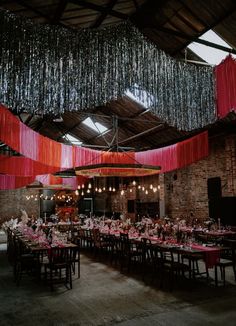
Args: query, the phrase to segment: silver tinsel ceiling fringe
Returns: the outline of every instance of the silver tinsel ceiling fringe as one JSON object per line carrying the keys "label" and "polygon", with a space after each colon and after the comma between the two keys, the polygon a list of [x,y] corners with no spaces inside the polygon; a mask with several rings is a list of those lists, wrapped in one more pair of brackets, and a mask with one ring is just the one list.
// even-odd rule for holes
{"label": "silver tinsel ceiling fringe", "polygon": [[5,11],[0,11],[0,102],[15,110],[44,114],[59,114],[65,111],[78,111],[97,106],[103,105],[109,101],[124,96],[127,91],[135,92],[139,89],[138,95],[140,101],[146,101],[148,97],[152,112],[165,122],[182,130],[193,130],[209,124],[216,120],[214,96],[214,82],[213,69],[209,67],[201,67],[174,60],[150,42],[130,23],[123,23],[117,26],[96,30],[71,31],[56,26],[42,25],[36,24],[26,18],[20,17]]}

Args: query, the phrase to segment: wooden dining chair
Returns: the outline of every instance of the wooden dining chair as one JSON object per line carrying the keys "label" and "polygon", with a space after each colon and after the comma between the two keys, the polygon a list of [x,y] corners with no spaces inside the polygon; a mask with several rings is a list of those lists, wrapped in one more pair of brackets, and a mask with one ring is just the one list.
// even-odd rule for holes
{"label": "wooden dining chair", "polygon": [[23,275],[30,276],[34,276],[38,278],[42,277],[41,276],[41,269],[40,252],[34,253],[30,252],[30,251],[22,240],[16,237],[15,237],[13,241],[14,241],[14,260],[13,267],[14,279],[17,285],[19,286]]}
{"label": "wooden dining chair", "polygon": [[142,280],[145,280],[145,276],[148,274],[150,274],[153,276],[156,271],[155,267],[155,249],[151,242],[151,240],[146,238],[141,238],[142,256]]}
{"label": "wooden dining chair", "polygon": [[63,248],[57,247],[53,247],[48,250],[48,262],[44,264],[44,269],[45,281],[50,284],[51,292],[54,288],[54,284],[57,284],[62,283],[68,288],[72,289],[72,274],[71,253],[70,248],[62,247]]}
{"label": "wooden dining chair", "polygon": [[161,288],[166,280],[170,290],[172,290],[174,286],[175,281],[180,277],[185,277],[186,272],[190,273],[190,266],[181,261],[176,254],[176,252],[175,248],[170,248],[162,246],[157,246],[158,254],[159,257],[160,281]]}
{"label": "wooden dining chair", "polygon": [[232,247],[223,247],[221,250],[220,254],[220,258],[218,262],[215,265],[215,286],[218,286],[218,269],[220,270],[221,278],[224,287],[226,283],[226,268],[231,267],[233,270],[235,282],[236,282],[236,249]]}
{"label": "wooden dining chair", "polygon": [[67,250],[69,250],[69,260],[71,264],[72,273],[75,275],[76,271],[76,265],[77,267],[77,277],[80,278],[80,242],[79,240],[76,241],[74,241],[72,242],[76,245]]}
{"label": "wooden dining chair", "polygon": [[109,243],[103,236],[100,232],[99,229],[92,229],[92,234],[93,248],[95,257],[101,258],[100,257],[101,253],[103,253],[108,252],[109,248]]}
{"label": "wooden dining chair", "polygon": [[142,253],[143,255],[141,243],[139,245],[137,242],[133,241],[130,240],[128,234],[124,233],[120,233],[119,243],[120,251],[120,266],[121,272],[125,267],[129,273],[131,265],[131,263],[139,263],[141,267],[142,257]]}

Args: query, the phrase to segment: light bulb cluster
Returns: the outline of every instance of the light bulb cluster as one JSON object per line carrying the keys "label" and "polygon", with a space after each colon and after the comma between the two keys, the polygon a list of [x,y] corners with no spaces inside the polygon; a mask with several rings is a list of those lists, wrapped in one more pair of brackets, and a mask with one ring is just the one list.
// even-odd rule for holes
{"label": "light bulb cluster", "polygon": [[[85,196],[86,194],[107,192],[114,193],[118,191],[114,186],[114,185],[107,183],[103,180],[103,182],[101,182],[101,184],[93,182],[93,185],[90,181],[87,186],[84,184],[78,185],[78,189],[74,193],[78,196]],[[128,189],[126,185],[120,185],[120,195],[123,196],[125,192],[125,190],[129,191],[131,194],[134,190],[134,188],[137,188],[137,190],[143,191],[147,196],[150,192],[155,193],[160,189],[160,185],[156,186],[152,184],[146,185],[145,186],[139,183],[135,180],[134,180],[130,182]]]}
{"label": "light bulb cluster", "polygon": [[58,196],[54,194],[55,195],[46,195],[46,196],[42,194],[37,194],[35,195],[26,195],[26,200],[32,200],[36,201],[41,199],[42,200],[54,201],[55,200],[63,201],[67,203],[73,201],[73,197],[69,195],[64,195]]}
{"label": "light bulb cluster", "polygon": [[[88,184],[88,186],[86,189],[84,185],[80,185],[78,186],[78,190],[75,191],[75,194],[78,195],[85,196],[83,195],[92,193],[93,189],[92,191],[93,188],[91,184]],[[116,192],[116,188],[114,187],[108,186],[110,187],[102,186],[97,186],[94,188],[94,192],[96,193],[109,192]]]}
{"label": "light bulb cluster", "polygon": [[[152,185],[154,184],[147,185],[149,186],[145,185],[145,186],[141,184],[138,184],[135,180],[133,181],[132,181],[131,185],[138,188],[136,189],[145,193],[147,196],[150,193],[156,193],[159,189],[160,191],[160,185],[156,186]],[[125,193],[124,189],[123,189],[120,191],[120,195],[123,196]],[[133,192],[133,188],[129,188],[128,190],[131,194]]]}
{"label": "light bulb cluster", "polygon": [[159,189],[160,191],[160,185],[156,186],[155,186],[152,184],[151,184],[148,186],[140,185],[140,183],[137,187],[138,190],[142,191],[147,195],[151,192],[156,193]]}

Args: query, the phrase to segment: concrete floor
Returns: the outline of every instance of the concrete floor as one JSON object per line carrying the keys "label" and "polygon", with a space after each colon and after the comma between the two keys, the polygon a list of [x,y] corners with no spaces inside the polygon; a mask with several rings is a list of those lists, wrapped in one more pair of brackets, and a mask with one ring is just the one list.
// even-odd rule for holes
{"label": "concrete floor", "polygon": [[129,275],[121,274],[119,270],[112,267],[105,263],[95,261],[92,256],[81,255],[81,278],[73,280],[73,290],[67,290],[63,285],[59,285],[54,292],[50,292],[49,288],[43,284],[27,277],[23,278],[18,288],[13,281],[12,267],[8,265],[6,257],[6,245],[0,244],[0,326],[75,326],[79,325],[86,326],[110,325],[131,326],[141,325],[146,326],[173,325],[177,326],[192,325],[236,325],[236,311],[235,307],[236,297],[236,286],[233,280],[224,287],[215,288],[213,284],[208,285],[202,280],[197,281],[193,284],[188,281],[183,284],[178,284],[173,291],[163,290],[142,281],[139,275],[133,274]]}

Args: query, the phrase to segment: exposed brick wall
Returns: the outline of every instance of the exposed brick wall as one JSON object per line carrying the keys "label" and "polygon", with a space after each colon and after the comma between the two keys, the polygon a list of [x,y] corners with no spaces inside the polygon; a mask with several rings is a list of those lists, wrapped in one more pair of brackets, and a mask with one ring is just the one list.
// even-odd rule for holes
{"label": "exposed brick wall", "polygon": [[[123,213],[127,218],[135,219],[135,214],[127,212],[128,200],[138,200],[144,203],[152,203],[159,202],[159,198],[165,204],[165,213],[173,218],[180,217],[188,218],[192,211],[195,218],[206,218],[209,216],[207,182],[208,178],[220,177],[222,186],[222,196],[236,196],[236,135],[230,135],[225,137],[219,136],[209,140],[210,150],[210,156],[185,168],[168,173],[164,175],[146,178],[142,178],[141,184],[147,188],[151,183],[156,186],[160,183],[160,191],[153,193],[150,189],[147,195],[136,186],[129,184],[124,191],[123,197],[119,191],[111,195],[109,204],[111,211]],[[0,225],[4,220],[9,219],[13,216],[18,218],[21,214],[20,209],[24,208],[27,212],[29,216],[39,214],[39,202],[34,200],[26,201],[26,195],[38,194],[38,190],[34,189],[21,189],[9,191],[0,191]]]}
{"label": "exposed brick wall", "polygon": [[235,158],[236,152],[236,137],[226,137],[225,142],[225,154],[226,160],[225,165],[225,169],[227,181],[227,186],[225,190],[226,194],[227,195],[231,195],[235,196],[236,194],[236,156]]}
{"label": "exposed brick wall", "polygon": [[[159,183],[159,179],[158,175],[153,176],[140,178],[136,186],[134,186],[131,182],[128,186],[123,188],[120,184],[120,190],[111,196],[111,203],[112,211],[116,212],[120,212],[127,218],[131,218],[131,220],[135,220],[135,213],[128,213],[128,200],[138,200],[142,203],[151,203],[159,201],[159,193],[158,191],[154,193],[150,188],[151,183],[155,187],[157,187]],[[144,186],[147,191],[148,189],[148,195],[143,190],[138,188],[138,185]],[[121,195],[122,188],[124,191],[123,195]]]}
{"label": "exposed brick wall", "polygon": [[221,178],[222,190],[222,196],[235,196],[236,192],[236,174],[235,151],[235,144],[236,136],[232,135],[224,138],[219,136],[214,138],[209,141],[210,149],[210,155],[205,159],[195,163],[185,168],[165,174],[165,195],[166,214],[173,218],[182,217],[188,218],[192,211],[195,218],[207,218],[209,215],[208,201],[207,180],[208,178],[219,177]]}
{"label": "exposed brick wall", "polygon": [[26,195],[32,195],[34,196],[38,194],[38,190],[36,189],[30,189],[22,188],[22,189],[2,191],[0,191],[0,225],[5,221],[11,219],[12,217],[16,218],[21,216],[21,212],[20,209],[25,209],[29,217],[33,215],[35,216],[39,216],[39,202],[38,200],[36,201],[32,199],[28,200],[26,199]]}

